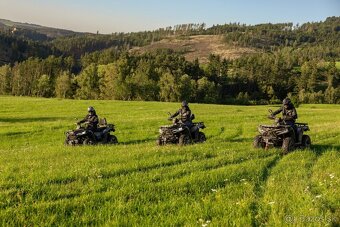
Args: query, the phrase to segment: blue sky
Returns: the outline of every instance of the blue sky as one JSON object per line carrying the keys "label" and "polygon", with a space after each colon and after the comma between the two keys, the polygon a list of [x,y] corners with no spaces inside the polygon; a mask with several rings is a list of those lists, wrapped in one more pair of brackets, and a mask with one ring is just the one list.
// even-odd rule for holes
{"label": "blue sky", "polygon": [[313,22],[325,20],[329,16],[340,16],[340,0],[235,0],[231,1],[227,0],[96,0],[0,0],[0,18],[21,22],[33,23],[53,27],[63,28],[78,31],[96,32],[97,30],[101,33],[126,32],[150,30],[179,24],[192,23],[205,23],[209,26],[216,24],[222,24],[232,22],[237,22],[249,24],[291,22],[295,23]]}

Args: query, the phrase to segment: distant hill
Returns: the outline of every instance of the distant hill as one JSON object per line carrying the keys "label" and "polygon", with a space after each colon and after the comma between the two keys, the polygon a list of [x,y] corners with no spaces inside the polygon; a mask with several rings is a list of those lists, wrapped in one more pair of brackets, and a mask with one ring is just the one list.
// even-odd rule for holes
{"label": "distant hill", "polygon": [[8,20],[4,19],[0,19],[0,29],[7,31],[18,36],[22,36],[22,37],[34,40],[45,40],[54,38],[74,35],[78,34],[82,34],[84,33],[75,32],[70,30],[55,28],[47,27],[39,25],[26,23],[15,22]]}
{"label": "distant hill", "polygon": [[318,58],[339,58],[340,54],[340,17],[329,17],[324,21],[295,25],[288,23],[248,25],[236,23],[223,24],[205,28],[205,24],[184,24],[171,27],[161,28],[151,31],[124,33],[99,34],[75,32],[70,30],[46,27],[34,24],[14,22],[6,19],[0,19],[0,65],[11,63],[20,62],[30,57],[45,58],[49,55],[62,56],[71,56],[76,60],[80,60],[83,56],[94,53],[88,57],[92,61],[96,61],[100,58],[108,59],[107,54],[117,57],[119,53],[127,51],[138,54],[157,51],[159,49],[171,49],[183,55],[189,62],[197,58],[202,63],[206,63],[210,54],[218,55],[222,58],[231,59],[236,59],[258,53],[274,52],[283,48],[291,48],[299,53],[299,57],[307,56],[309,59]]}
{"label": "distant hill", "polygon": [[161,40],[142,47],[135,47],[131,49],[131,52],[136,53],[141,53],[150,52],[154,51],[158,49],[171,49],[177,52],[183,53],[187,61],[192,61],[198,59],[200,63],[206,63],[210,54],[220,55],[222,58],[231,59],[235,59],[248,54],[257,53],[260,51],[254,48],[240,47],[228,44],[223,40],[223,36],[219,35],[194,35],[196,36],[176,37],[165,38]]}
{"label": "distant hill", "polygon": [[69,98],[92,99],[102,98],[109,99],[160,101],[177,101],[185,99],[191,102],[242,104],[257,103],[276,103],[288,96],[300,103],[340,103],[340,75],[335,64],[340,61],[340,17],[329,17],[325,21],[308,23],[297,25],[286,23],[249,25],[232,23],[205,28],[204,24],[184,24],[150,31],[106,34],[78,33],[62,29],[49,28],[37,25],[18,23],[5,20],[0,21],[0,94],[24,95],[50,97],[57,96],[56,90],[66,92]]}

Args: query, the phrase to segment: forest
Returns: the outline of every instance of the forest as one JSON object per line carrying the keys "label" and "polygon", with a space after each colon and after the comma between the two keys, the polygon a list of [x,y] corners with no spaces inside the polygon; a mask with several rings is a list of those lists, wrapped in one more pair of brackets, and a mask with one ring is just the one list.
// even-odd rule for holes
{"label": "forest", "polygon": [[[340,17],[330,17],[323,21],[295,25],[291,23],[248,25],[236,23],[217,25],[207,28],[205,24],[183,24],[151,31],[128,33],[113,33],[108,35],[83,33],[54,37],[48,37],[40,33],[23,29],[15,32],[7,27],[0,27],[0,95],[51,97],[78,99],[105,99],[159,101],[176,102],[184,99],[190,102],[228,104],[261,104],[276,103],[288,96],[296,103],[340,103]],[[141,47],[171,36],[187,37],[197,35],[222,35],[224,43],[235,46],[256,48],[257,52],[234,59],[225,59],[218,55],[211,54],[207,63],[200,63],[198,59],[191,61],[186,60],[182,53],[169,49],[160,49],[150,52],[139,54],[130,52],[132,47]]]}

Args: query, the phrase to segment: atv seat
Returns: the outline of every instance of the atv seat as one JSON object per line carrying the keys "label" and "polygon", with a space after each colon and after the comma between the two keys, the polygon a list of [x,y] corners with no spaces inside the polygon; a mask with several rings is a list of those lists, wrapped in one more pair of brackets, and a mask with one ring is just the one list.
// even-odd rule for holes
{"label": "atv seat", "polygon": [[198,130],[198,126],[197,125],[193,125],[190,129],[191,134],[192,133]]}
{"label": "atv seat", "polygon": [[300,126],[305,126],[309,124],[307,123],[295,123],[295,125]]}
{"label": "atv seat", "polygon": [[99,129],[101,127],[106,127],[107,125],[107,123],[106,118],[101,118],[99,121],[98,125]]}

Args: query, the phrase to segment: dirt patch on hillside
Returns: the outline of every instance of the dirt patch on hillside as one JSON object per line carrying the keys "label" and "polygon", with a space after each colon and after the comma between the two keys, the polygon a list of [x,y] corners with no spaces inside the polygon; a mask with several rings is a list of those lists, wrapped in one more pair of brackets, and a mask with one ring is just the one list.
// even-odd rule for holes
{"label": "dirt patch on hillside", "polygon": [[219,55],[223,58],[230,59],[234,59],[247,54],[257,53],[258,51],[252,48],[244,48],[227,44],[223,42],[223,36],[213,35],[196,35],[198,36],[183,37],[170,37],[143,47],[134,48],[130,51],[140,53],[151,52],[157,49],[162,49],[166,48],[175,50],[175,51],[184,53],[186,60],[191,61],[198,58],[200,63],[206,63],[210,54],[215,54]]}

